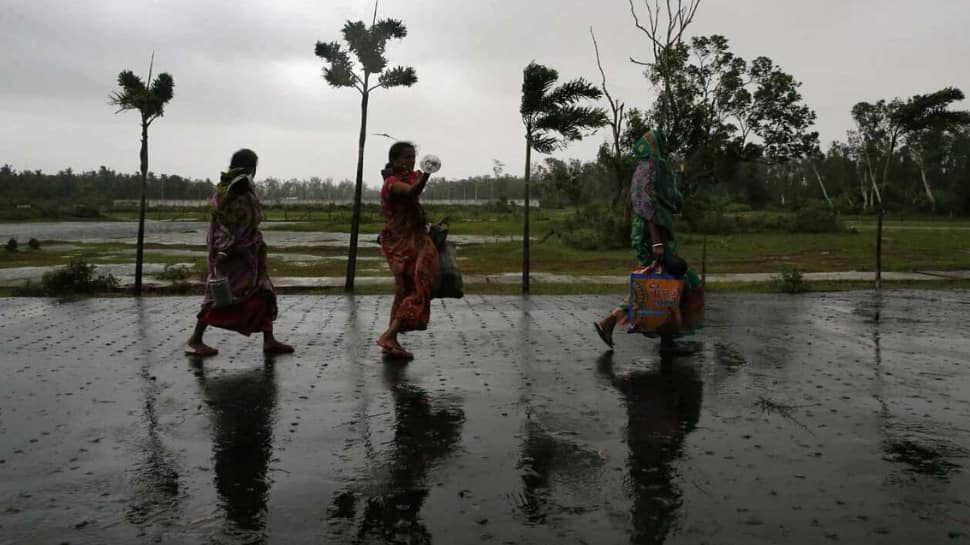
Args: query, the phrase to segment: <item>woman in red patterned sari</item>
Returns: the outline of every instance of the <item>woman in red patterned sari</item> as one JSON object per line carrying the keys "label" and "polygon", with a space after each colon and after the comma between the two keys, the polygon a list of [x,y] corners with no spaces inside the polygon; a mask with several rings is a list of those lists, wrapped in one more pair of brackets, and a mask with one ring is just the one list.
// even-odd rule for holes
{"label": "woman in red patterned sari", "polygon": [[415,147],[409,142],[397,142],[390,147],[389,162],[383,172],[385,179],[381,192],[381,206],[386,225],[380,236],[381,249],[395,278],[395,292],[388,329],[376,341],[386,356],[394,358],[413,359],[413,354],[402,347],[397,338],[398,333],[425,330],[429,320],[432,289],[439,280],[438,252],[428,233],[425,213],[418,200],[431,174],[414,171],[415,159]]}

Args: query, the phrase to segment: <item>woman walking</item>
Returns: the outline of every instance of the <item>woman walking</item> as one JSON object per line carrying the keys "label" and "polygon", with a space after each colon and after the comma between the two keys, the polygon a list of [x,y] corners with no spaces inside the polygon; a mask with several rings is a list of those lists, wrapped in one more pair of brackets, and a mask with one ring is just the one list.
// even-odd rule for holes
{"label": "woman walking", "polygon": [[395,290],[389,326],[376,342],[388,358],[413,359],[413,354],[401,347],[397,334],[410,331],[425,330],[429,320],[432,289],[439,280],[438,252],[427,230],[427,219],[419,198],[431,174],[414,170],[416,149],[410,142],[396,142],[389,150],[388,163],[382,173],[385,178],[381,193],[381,208],[386,224],[380,235],[381,249],[394,276]]}
{"label": "woman walking", "polygon": [[[222,173],[215,195],[209,200],[213,210],[207,236],[208,262],[207,289],[195,329],[188,343],[186,354],[203,357],[215,355],[219,351],[203,343],[203,334],[209,325],[238,332],[247,336],[253,333],[263,332],[263,351],[268,354],[293,353],[293,347],[276,340],[273,333],[273,323],[278,315],[274,287],[268,275],[266,261],[267,251],[259,226],[263,218],[260,204],[255,192],[254,179],[258,158],[252,150],[242,148],[232,156],[228,172]],[[231,304],[216,307],[210,283],[224,277],[232,296]]]}
{"label": "woman walking", "polygon": [[[665,138],[661,130],[649,130],[635,143],[633,152],[639,161],[631,182],[632,213],[631,242],[640,268],[659,263],[667,274],[684,277],[685,289],[681,307],[685,306],[691,292],[701,287],[701,280],[695,271],[689,270],[685,261],[679,257],[674,231],[674,215],[680,212],[682,200],[677,184],[676,174],[668,163]],[[630,309],[629,301],[624,301],[605,318],[593,324],[601,339],[611,348],[613,347],[612,333],[617,323],[625,323]],[[698,292],[694,297],[702,297]]]}

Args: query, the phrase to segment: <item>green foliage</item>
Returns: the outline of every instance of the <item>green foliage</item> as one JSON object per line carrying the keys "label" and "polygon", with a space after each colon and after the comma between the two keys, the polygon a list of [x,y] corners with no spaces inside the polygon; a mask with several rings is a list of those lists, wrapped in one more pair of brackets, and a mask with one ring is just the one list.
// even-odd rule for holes
{"label": "green foliage", "polygon": [[812,205],[797,210],[791,221],[789,231],[796,233],[831,233],[842,232],[847,229],[839,216],[826,207],[818,205]]}
{"label": "green foliage", "polygon": [[35,238],[30,238],[28,242],[28,247],[32,250],[39,250],[40,248],[40,242]]}
{"label": "green foliage", "polygon": [[14,238],[10,238],[5,246],[5,249],[9,252],[16,252],[18,248],[18,243],[16,239]]}
{"label": "green foliage", "polygon": [[572,248],[582,250],[612,250],[624,248],[629,248],[631,226],[620,210],[612,211],[602,204],[598,203],[584,207],[579,213],[563,221],[558,230],[564,244]]}
{"label": "green foliage", "polygon": [[117,289],[119,282],[113,275],[95,275],[96,266],[88,264],[77,258],[64,267],[45,273],[39,286],[29,283],[22,288],[15,290],[15,295],[38,296],[50,296],[59,297],[109,292]]}
{"label": "green foliage", "polygon": [[809,291],[809,286],[804,280],[801,271],[796,267],[783,269],[774,280],[774,283],[778,291],[790,294],[797,294]]}
{"label": "green foliage", "polygon": [[164,107],[174,96],[174,81],[171,75],[167,73],[159,74],[149,87],[144,81],[129,70],[123,70],[118,77],[118,85],[122,89],[111,94],[109,103],[118,107],[119,111],[137,110],[141,113],[143,122],[149,124],[155,119],[164,115]]}
{"label": "green foliage", "polygon": [[[416,71],[411,67],[399,66],[387,70],[388,61],[385,55],[387,42],[392,39],[404,39],[407,35],[407,28],[400,20],[384,19],[369,27],[362,21],[347,21],[341,31],[348,48],[345,51],[339,42],[316,42],[315,54],[325,62],[324,71],[324,78],[332,87],[355,87],[363,94],[367,94],[375,88],[370,86],[370,74],[378,74],[378,87],[386,88],[402,86],[409,87],[417,82]],[[356,66],[348,53],[354,53],[361,67],[362,75],[355,73]]]}
{"label": "green foliage", "polygon": [[688,202],[704,186],[733,177],[740,162],[756,160],[778,163],[808,154],[817,147],[818,133],[809,130],[815,119],[815,112],[804,103],[799,90],[801,84],[766,57],[759,57],[750,63],[732,53],[726,37],[714,35],[693,38],[689,44],[678,43],[666,49],[647,71],[647,76],[661,93],[641,124],[662,127],[667,134],[669,147],[674,157],[683,160],[687,166],[681,188]]}
{"label": "green foliage", "polygon": [[604,126],[608,123],[604,108],[581,106],[582,101],[597,100],[602,97],[602,92],[592,84],[581,78],[566,82],[555,88],[560,74],[555,70],[532,61],[524,70],[520,111],[529,145],[538,153],[550,153],[555,150],[564,148],[567,143],[581,139],[584,132]]}

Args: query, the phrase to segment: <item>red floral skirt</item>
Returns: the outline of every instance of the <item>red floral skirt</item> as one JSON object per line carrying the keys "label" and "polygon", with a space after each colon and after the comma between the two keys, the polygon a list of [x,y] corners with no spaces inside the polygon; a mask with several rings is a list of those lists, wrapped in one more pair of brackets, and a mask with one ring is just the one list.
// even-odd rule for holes
{"label": "red floral skirt", "polygon": [[208,325],[237,332],[247,336],[253,333],[271,331],[275,313],[275,303],[270,301],[266,294],[258,292],[245,299],[231,306],[213,309],[211,304],[205,304],[198,316],[199,320]]}

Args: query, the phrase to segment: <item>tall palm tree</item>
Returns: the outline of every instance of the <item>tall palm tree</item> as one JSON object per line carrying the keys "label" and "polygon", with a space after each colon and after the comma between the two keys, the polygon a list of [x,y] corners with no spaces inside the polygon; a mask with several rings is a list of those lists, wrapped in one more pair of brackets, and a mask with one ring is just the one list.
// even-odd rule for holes
{"label": "tall palm tree", "polygon": [[148,169],[148,129],[152,122],[164,114],[164,106],[174,97],[174,82],[172,76],[167,73],[162,73],[152,82],[152,74],[154,57],[153,53],[147,80],[150,86],[128,69],[123,71],[118,75],[118,84],[121,89],[111,94],[109,98],[110,104],[118,107],[117,113],[130,110],[137,110],[141,116],[141,138],[140,161],[141,184],[135,279],[134,294],[140,296],[142,288],[142,278],[147,177]]}
{"label": "tall palm tree", "polygon": [[566,82],[556,88],[559,76],[556,70],[538,64],[533,61],[524,70],[520,113],[526,130],[525,200],[523,242],[522,293],[529,294],[530,254],[529,231],[531,154],[533,150],[539,153],[548,153],[565,148],[569,142],[580,140],[586,131],[604,126],[608,123],[605,109],[581,105],[585,100],[598,100],[602,94],[598,88],[581,78]]}
{"label": "tall palm tree", "polygon": [[[407,34],[407,29],[401,21],[392,19],[377,20],[377,7],[375,3],[374,19],[369,27],[362,21],[353,22],[347,21],[342,31],[347,51],[338,42],[316,42],[315,54],[326,62],[323,72],[324,78],[332,87],[353,87],[361,94],[361,120],[358,149],[358,157],[349,253],[345,285],[345,291],[353,291],[356,265],[362,193],[364,152],[366,137],[367,111],[370,93],[380,88],[409,87],[418,82],[414,67],[399,66],[387,69],[388,61],[384,55],[386,44],[390,39],[403,39]],[[348,51],[354,53],[362,68],[357,72]]]}

